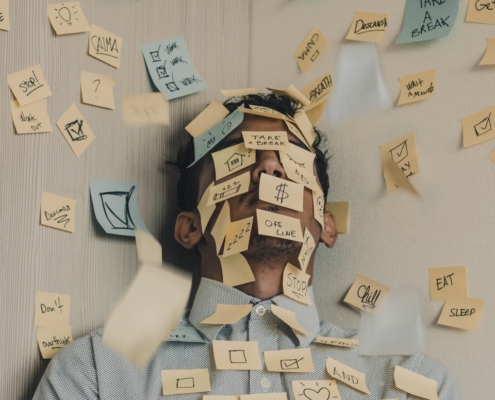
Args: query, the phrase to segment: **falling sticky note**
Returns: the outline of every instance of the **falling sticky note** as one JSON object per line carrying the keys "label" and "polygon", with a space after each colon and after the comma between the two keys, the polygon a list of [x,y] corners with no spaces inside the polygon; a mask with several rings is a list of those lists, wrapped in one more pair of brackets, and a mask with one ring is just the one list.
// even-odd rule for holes
{"label": "falling sticky note", "polygon": [[272,304],[271,306],[271,310],[275,316],[276,316],[294,330],[304,335],[308,335],[310,334],[298,321],[295,312],[291,311],[279,306]]}
{"label": "falling sticky note", "polygon": [[217,304],[216,308],[215,313],[201,321],[202,324],[222,325],[231,324],[236,324],[239,320],[243,318],[250,313],[253,306],[252,304],[235,305],[227,304]]}
{"label": "falling sticky note", "polygon": [[309,287],[309,279],[312,277],[293,265],[287,262],[283,275],[283,291],[285,295],[301,303],[310,305],[312,304],[308,289]]}
{"label": "falling sticky note", "polygon": [[308,106],[310,103],[310,101],[304,94],[291,84],[287,89],[283,90],[268,88],[267,89],[274,94],[280,96],[287,96],[291,98],[295,101],[302,104],[304,106]]}
{"label": "falling sticky note", "polygon": [[433,96],[436,88],[436,70],[433,69],[399,77],[401,90],[398,105],[407,104],[427,99]]}
{"label": "falling sticky note", "polygon": [[210,232],[215,241],[217,255],[219,254],[224,241],[225,235],[229,226],[231,222],[230,215],[230,209],[229,202],[225,201],[217,218],[213,227]]}
{"label": "falling sticky note", "polygon": [[17,134],[52,132],[52,126],[47,111],[47,99],[43,99],[36,102],[23,106],[20,106],[16,100],[11,100],[11,111],[14,124]]}
{"label": "falling sticky note", "polygon": [[257,394],[241,395],[239,400],[287,400],[288,398],[286,393],[284,392],[273,392],[275,393]]}
{"label": "falling sticky note", "polygon": [[261,173],[259,184],[259,199],[266,202],[294,210],[299,211],[303,211],[303,204],[304,186],[298,183],[276,177],[265,173]]}
{"label": "falling sticky note", "polygon": [[248,88],[244,89],[240,89],[224,90],[220,90],[221,94],[227,97],[239,97],[246,96],[252,94],[256,94],[260,92],[255,88]]}
{"label": "falling sticky note", "polygon": [[455,266],[451,267],[431,268],[429,270],[430,294],[430,301],[437,301],[446,300],[451,294],[467,297],[468,295],[468,287],[466,267],[464,266]]}
{"label": "falling sticky note", "polygon": [[306,270],[312,255],[316,247],[315,241],[311,233],[308,228],[305,228],[303,242],[298,258],[300,265],[302,271],[305,272]]}
{"label": "falling sticky note", "polygon": [[76,201],[72,199],[60,196],[43,191],[41,201],[41,208],[40,223],[43,225],[62,230],[73,233],[75,228],[75,211]]}
{"label": "falling sticky note", "polygon": [[251,173],[248,171],[231,179],[217,184],[217,185],[211,187],[209,191],[209,197],[207,205],[210,205],[239,195],[245,193],[249,190],[249,186],[251,178]]}
{"label": "falling sticky note", "polygon": [[361,310],[366,311],[372,314],[376,313],[384,303],[390,290],[388,286],[381,284],[381,283],[357,273],[355,280],[344,299],[345,302]]}
{"label": "falling sticky note", "polygon": [[369,390],[366,384],[365,374],[350,367],[328,356],[326,363],[326,367],[327,371],[331,377],[336,379],[364,393],[370,394]]}
{"label": "falling sticky note", "polygon": [[115,109],[115,105],[113,93],[113,87],[115,83],[114,79],[106,76],[83,71],[81,71],[80,81],[81,85],[82,102],[86,104],[94,105],[99,107],[111,109]]}
{"label": "falling sticky note", "polygon": [[92,142],[95,138],[94,134],[75,104],[73,103],[59,119],[56,124],[69,145],[76,156],[79,157]]}
{"label": "falling sticky note", "polygon": [[152,235],[147,232],[141,230],[136,228],[135,233],[136,243],[138,258],[140,262],[153,265],[162,265],[162,249],[161,245]]}
{"label": "falling sticky note", "polygon": [[216,208],[215,204],[210,205],[208,206],[207,204],[209,196],[209,192],[210,188],[214,185],[214,181],[208,187],[203,194],[197,207],[200,214],[201,224],[201,229],[203,233],[204,233],[210,219],[214,212]]}
{"label": "falling sticky note", "polygon": [[49,4],[47,6],[47,13],[51,24],[57,35],[71,34],[89,31],[89,25],[84,15],[79,2],[63,2],[65,3]]}
{"label": "falling sticky note", "polygon": [[8,75],[7,76],[8,85],[21,107],[37,101],[53,95],[42,73],[40,64]]}
{"label": "falling sticky note", "polygon": [[441,38],[448,36],[453,27],[457,16],[459,5],[459,0],[445,0],[441,1],[433,0],[406,0],[404,21],[402,30],[395,44],[409,43]]}
{"label": "falling sticky note", "polygon": [[304,39],[303,41],[294,53],[294,57],[302,72],[306,72],[310,67],[317,60],[319,56],[321,51],[326,47],[327,42],[323,34],[319,28],[315,26],[311,30]]}
{"label": "falling sticky note", "polygon": [[123,38],[95,25],[92,25],[89,36],[88,51],[89,55],[116,68],[120,67],[122,44]]}
{"label": "falling sticky note", "polygon": [[212,340],[216,370],[262,370],[262,366],[258,346],[258,342],[254,341],[242,341],[220,340]]}
{"label": "falling sticky note", "polygon": [[280,372],[301,373],[314,372],[314,367],[310,348],[301,348],[297,349],[264,351],[264,355],[267,371]]}
{"label": "falling sticky note", "polygon": [[222,279],[223,283],[229,286],[235,287],[243,284],[255,281],[255,278],[250,266],[245,257],[241,253],[237,253],[227,257],[220,257],[221,266],[222,272]]}
{"label": "falling sticky note", "polygon": [[334,380],[308,380],[300,381],[292,380],[292,387],[295,399],[324,400],[341,400],[336,381]]}
{"label": "falling sticky note", "polygon": [[483,313],[484,307],[484,300],[453,294],[447,297],[443,308],[437,323],[441,325],[444,325],[461,329],[471,330],[475,330]]}
{"label": "falling sticky note", "polygon": [[162,384],[162,393],[164,396],[169,395],[177,395],[189,393],[195,393],[208,392],[211,390],[209,370],[205,368],[206,369],[165,370],[161,370]]}
{"label": "falling sticky note", "polygon": [[465,21],[468,22],[490,24],[495,24],[495,8],[492,1],[487,0],[483,1],[477,0],[470,0]]}
{"label": "falling sticky note", "polygon": [[229,114],[229,110],[221,103],[215,98],[199,115],[184,128],[194,137],[198,137],[199,136],[217,124],[225,118]]}
{"label": "falling sticky note", "polygon": [[495,38],[487,38],[487,46],[486,51],[482,59],[479,64],[480,65],[494,65],[495,63]]}
{"label": "falling sticky note", "polygon": [[394,370],[394,378],[396,387],[401,390],[419,397],[430,400],[438,400],[437,387],[437,381],[426,377],[397,365]]}
{"label": "falling sticky note", "polygon": [[316,191],[313,190],[312,194],[313,200],[313,212],[315,220],[319,223],[322,228],[325,226],[324,212],[325,204],[325,200],[324,195],[321,190],[322,189],[318,188],[320,190]]}
{"label": "falling sticky note", "polygon": [[37,339],[40,351],[42,355],[43,359],[49,359],[53,358],[58,351],[63,347],[73,341],[72,332],[72,328],[69,326],[38,326],[37,331]]}
{"label": "falling sticky note", "polygon": [[231,223],[226,231],[225,236],[225,244],[222,256],[227,257],[231,255],[245,251],[248,249],[253,223],[253,217],[249,217],[244,219],[232,222]]}
{"label": "falling sticky note", "polygon": [[388,14],[385,14],[369,12],[356,11],[354,15],[354,19],[345,39],[352,40],[380,43],[384,36],[387,26]]}
{"label": "falling sticky note", "polygon": [[208,87],[195,68],[190,57],[184,35],[183,35],[147,43],[142,45],[142,51],[150,77],[159,91],[161,92],[170,100],[204,90]]}
{"label": "falling sticky note", "polygon": [[124,123],[128,126],[152,126],[169,125],[169,107],[168,102],[162,94],[156,92],[154,93],[147,93],[121,97],[122,113]]}
{"label": "falling sticky note", "polygon": [[251,165],[256,162],[256,150],[246,148],[245,143],[239,143],[239,144],[225,148],[225,149],[211,153],[214,162],[215,172],[215,178],[217,181],[227,176]]}
{"label": "falling sticky note", "polygon": [[358,347],[359,343],[358,339],[336,338],[338,337],[323,337],[319,336],[313,341],[317,343],[323,344],[340,347],[344,347],[353,348]]}
{"label": "falling sticky note", "polygon": [[495,106],[491,106],[461,119],[463,136],[463,147],[466,148],[495,138],[495,130],[492,124],[491,117],[493,113],[495,119]]}
{"label": "falling sticky note", "polygon": [[[103,335],[103,342],[140,367],[144,368],[162,342],[169,334],[179,321],[187,302],[191,285],[191,276],[170,266],[155,266],[147,264],[143,264],[124,295],[113,308],[105,324]],[[163,308],[163,304],[167,304],[168,308]]]}
{"label": "falling sticky note", "polygon": [[325,206],[325,211],[331,212],[334,217],[338,233],[347,233],[349,224],[349,214],[350,206],[349,202],[339,202],[333,201],[335,202],[327,202]]}
{"label": "falling sticky note", "polygon": [[280,150],[285,151],[289,150],[289,143],[287,133],[286,131],[271,131],[267,132],[259,131],[242,131],[245,146],[250,149],[269,150]]}
{"label": "falling sticky note", "polygon": [[325,105],[330,99],[333,88],[333,80],[330,72],[327,72],[317,78],[300,91],[309,99],[310,105],[303,107],[309,119],[314,126],[325,110]]}
{"label": "falling sticky note", "polygon": [[126,182],[92,178],[90,180],[90,187],[91,197],[94,214],[100,225],[104,229],[106,233],[124,236],[135,236],[135,228],[149,232],[140,214],[137,196],[137,184]]}
{"label": "falling sticky note", "polygon": [[6,31],[10,30],[10,22],[9,5],[9,1],[11,0],[0,0],[0,30],[6,30]]}
{"label": "falling sticky note", "polygon": [[34,325],[43,326],[68,326],[70,317],[71,296],[69,295],[54,293],[37,291],[35,299],[35,312]]}
{"label": "falling sticky note", "polygon": [[257,219],[258,235],[269,236],[303,243],[303,236],[300,221],[299,219],[279,214],[257,209]]}
{"label": "falling sticky note", "polygon": [[[311,147],[306,141],[302,133],[296,125],[292,122],[287,119],[284,120],[284,121],[290,132],[296,137],[300,140],[300,142],[304,144],[308,149]],[[289,144],[289,148],[290,146],[292,144]]]}

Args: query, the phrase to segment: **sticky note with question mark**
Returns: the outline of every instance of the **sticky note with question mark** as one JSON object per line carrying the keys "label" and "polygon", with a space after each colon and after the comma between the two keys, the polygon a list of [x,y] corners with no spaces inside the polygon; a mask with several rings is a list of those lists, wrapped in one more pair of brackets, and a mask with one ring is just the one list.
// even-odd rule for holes
{"label": "sticky note with question mark", "polygon": [[115,83],[114,79],[106,76],[83,71],[81,71],[81,78],[80,76],[81,85],[82,103],[110,109],[115,109],[115,105],[113,91],[113,87]]}

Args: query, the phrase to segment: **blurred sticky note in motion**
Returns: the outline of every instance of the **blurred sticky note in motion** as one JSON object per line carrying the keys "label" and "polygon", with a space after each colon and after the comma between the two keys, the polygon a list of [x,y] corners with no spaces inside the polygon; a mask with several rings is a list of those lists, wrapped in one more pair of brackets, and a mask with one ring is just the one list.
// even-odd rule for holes
{"label": "blurred sticky note in motion", "polygon": [[227,324],[236,324],[239,320],[243,318],[250,313],[253,306],[250,304],[235,305],[227,304],[217,304],[215,312],[211,315],[205,319],[200,322],[203,324],[224,325]]}
{"label": "blurred sticky note in motion", "polygon": [[488,0],[483,1],[477,0],[469,0],[468,10],[465,21],[474,23],[495,24],[495,8],[492,2]]}
{"label": "blurred sticky note in motion", "polygon": [[11,100],[11,111],[14,124],[17,134],[38,133],[52,132],[52,126],[47,111],[47,99],[43,99],[25,106],[20,106],[16,100]]}
{"label": "blurred sticky note in motion", "polygon": [[41,208],[40,223],[43,225],[62,230],[73,233],[75,228],[75,209],[76,201],[72,199],[45,192],[43,191],[41,201]]}
{"label": "blurred sticky note in motion", "polygon": [[450,295],[446,300],[437,324],[468,330],[475,330],[483,313],[484,307],[484,300],[456,295]]}
{"label": "blurred sticky note in motion", "polygon": [[90,178],[90,186],[91,198],[94,212],[97,220],[106,233],[127,236],[135,236],[135,228],[149,233],[147,228],[141,217],[137,197],[137,184],[126,182],[117,181],[94,178]]}
{"label": "blurred sticky note in motion", "polygon": [[47,12],[49,20],[53,28],[57,35],[71,34],[89,31],[89,25],[84,15],[79,2],[63,2],[65,3],[47,4]]}
{"label": "blurred sticky note in motion", "polygon": [[0,30],[6,30],[6,31],[10,30],[9,1],[11,0],[0,0]]}
{"label": "blurred sticky note in motion", "polygon": [[122,112],[124,123],[128,126],[152,126],[169,125],[169,107],[168,102],[161,93],[147,93],[145,94],[140,94],[121,97]]}
{"label": "blurred sticky note in motion", "polygon": [[460,295],[466,297],[468,296],[468,285],[466,267],[464,266],[454,266],[450,267],[429,268],[430,301],[438,301],[445,300],[452,294]]}
{"label": "blurred sticky note in motion", "polygon": [[68,326],[70,317],[71,296],[63,294],[37,291],[35,299],[35,314],[34,325],[43,326]]}
{"label": "blurred sticky note in motion", "polygon": [[88,52],[91,56],[116,68],[120,68],[120,63],[122,47],[122,38],[95,25],[92,25],[89,37],[89,48]]}
{"label": "blurred sticky note in motion", "polygon": [[42,355],[43,359],[49,359],[53,358],[58,351],[63,347],[73,341],[72,332],[71,326],[52,326],[48,327],[44,326],[39,326],[37,329],[37,339],[40,351]]}
{"label": "blurred sticky note in motion", "polygon": [[38,65],[7,75],[7,79],[9,87],[17,100],[21,107],[53,95],[45,79],[41,70],[41,67],[38,63]]}
{"label": "blurred sticky note in motion", "polygon": [[339,233],[348,233],[349,222],[350,202],[342,202],[334,201],[332,202],[327,202],[325,206],[325,211],[328,211],[332,213],[334,217],[338,232]]}
{"label": "blurred sticky note in motion", "polygon": [[374,314],[382,307],[390,291],[389,287],[358,273],[357,272],[355,280],[343,301],[360,310],[369,312],[369,313]]}
{"label": "blurred sticky note in motion", "polygon": [[315,26],[311,30],[304,39],[293,55],[302,72],[306,72],[318,59],[322,50],[326,47],[327,43],[326,39],[323,34],[319,28]]}
{"label": "blurred sticky note in motion", "polygon": [[262,367],[259,350],[257,341],[244,341],[222,340],[213,340],[213,349],[216,369],[221,370],[262,370]]}
{"label": "blurred sticky note in motion", "polygon": [[354,19],[348,32],[346,39],[351,40],[380,43],[384,36],[387,26],[388,14],[375,13],[369,12],[356,11],[354,15]]}
{"label": "blurred sticky note in motion", "polygon": [[139,229],[135,229],[135,234],[138,257],[139,261],[143,263],[154,265],[162,265],[162,248],[159,242],[152,235],[147,232],[143,231]]}
{"label": "blurred sticky note in motion", "polygon": [[209,392],[211,390],[209,370],[207,369],[189,369],[185,370],[161,370],[163,396],[191,393]]}
{"label": "blurred sticky note in motion", "polygon": [[92,142],[95,138],[95,135],[80,112],[75,104],[72,104],[67,110],[59,119],[56,124],[69,145],[76,156],[79,157]]}
{"label": "blurred sticky note in motion", "polygon": [[364,393],[370,394],[369,390],[366,384],[366,379],[365,374],[349,366],[339,362],[331,357],[328,357],[326,363],[326,369],[331,377],[340,381]]}
{"label": "blurred sticky note in motion", "polygon": [[495,63],[495,38],[487,38],[487,46],[486,51],[482,59],[479,64],[480,65],[494,65]]}
{"label": "blurred sticky note in motion", "polygon": [[208,87],[195,68],[189,54],[186,42],[184,35],[183,35],[147,43],[142,45],[142,51],[149,74],[157,89],[165,95],[168,100],[174,99],[204,90]]}
{"label": "blurred sticky note in motion", "polygon": [[424,71],[399,77],[401,90],[398,105],[407,104],[427,99],[434,95],[436,87],[436,70],[434,69]]}
{"label": "blurred sticky note in motion", "polygon": [[335,337],[326,337],[318,336],[314,341],[314,342],[327,345],[340,347],[344,347],[353,348],[358,347],[359,343],[358,339],[351,339]]}
{"label": "blurred sticky note in motion", "polygon": [[491,106],[461,119],[463,136],[463,147],[465,148],[490,140],[495,139],[495,106]]}
{"label": "blurred sticky note in motion", "polygon": [[437,381],[416,373],[397,365],[394,371],[394,378],[396,387],[406,392],[425,399],[432,400],[438,400],[437,387]]}
{"label": "blurred sticky note in motion", "polygon": [[337,386],[337,382],[334,380],[308,380],[300,381],[292,380],[292,386],[294,394],[294,399],[325,400],[341,400],[341,398]]}
{"label": "blurred sticky note in motion", "polygon": [[99,107],[111,109],[115,109],[115,105],[113,91],[115,80],[109,77],[84,71],[81,71],[80,81],[81,85],[82,102]]}
{"label": "blurred sticky note in motion", "polygon": [[136,276],[124,295],[113,308],[105,324],[103,336],[103,341],[114,350],[144,369],[151,358],[162,342],[176,326],[180,319],[187,302],[191,285],[191,276],[170,266],[158,266],[143,264],[140,268]]}

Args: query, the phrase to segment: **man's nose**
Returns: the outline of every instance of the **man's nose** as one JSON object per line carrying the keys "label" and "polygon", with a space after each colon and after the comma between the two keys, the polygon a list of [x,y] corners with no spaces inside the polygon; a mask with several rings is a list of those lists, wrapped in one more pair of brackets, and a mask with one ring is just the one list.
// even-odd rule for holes
{"label": "man's nose", "polygon": [[280,178],[287,178],[286,173],[282,165],[276,151],[270,150],[258,150],[257,155],[257,161],[256,168],[252,172],[252,183],[259,184],[260,177],[262,173],[264,173]]}

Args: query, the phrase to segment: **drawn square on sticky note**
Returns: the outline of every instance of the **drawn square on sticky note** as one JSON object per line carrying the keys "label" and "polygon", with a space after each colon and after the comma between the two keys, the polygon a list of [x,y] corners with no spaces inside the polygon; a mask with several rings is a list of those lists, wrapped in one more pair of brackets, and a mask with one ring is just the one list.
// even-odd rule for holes
{"label": "drawn square on sticky note", "polygon": [[408,156],[408,153],[407,140],[404,141],[390,150],[389,151],[390,154],[395,163],[399,163],[403,160]]}
{"label": "drawn square on sticky note", "polygon": [[75,228],[75,209],[76,201],[72,199],[45,192],[43,191],[41,201],[41,210],[40,223],[43,225],[62,230],[73,233]]}
{"label": "drawn square on sticky note", "polygon": [[161,370],[162,382],[162,393],[164,396],[169,395],[174,395],[192,393],[209,392],[211,389],[209,372],[208,369],[190,369],[186,370]]}
{"label": "drawn square on sticky note", "polygon": [[252,341],[241,341],[213,340],[213,350],[216,368],[219,370],[261,370],[262,368],[261,360],[258,346],[258,342]]}
{"label": "drawn square on sticky note", "polygon": [[47,111],[47,99],[43,99],[22,107],[16,100],[11,100],[11,111],[14,124],[17,134],[38,133],[52,132],[52,126]]}
{"label": "drawn square on sticky note", "polygon": [[91,27],[89,38],[89,47],[88,51],[89,55],[101,61],[110,65],[115,68],[119,68],[121,55],[122,44],[123,38],[93,24]]}
{"label": "drawn square on sticky note", "polygon": [[281,360],[280,362],[282,371],[283,370],[288,370],[295,369],[299,369],[299,362],[303,359],[287,359],[285,360]]}
{"label": "drawn square on sticky note", "polygon": [[81,87],[82,101],[83,103],[93,105],[99,107],[111,109],[115,109],[115,105],[113,92],[113,88],[115,83],[114,79],[103,75],[91,73],[86,71],[81,71],[80,81]]}
{"label": "drawn square on sticky note", "polygon": [[315,26],[311,30],[297,49],[295,53],[294,52],[294,57],[302,72],[306,72],[310,67],[318,58],[320,54],[320,51],[324,49],[327,44],[327,42],[323,34],[319,28]]}
{"label": "drawn square on sticky note", "polygon": [[7,79],[9,87],[20,105],[23,106],[53,95],[45,79],[41,70],[41,65],[38,65],[7,75]]}
{"label": "drawn square on sticky note", "polygon": [[79,2],[76,2],[67,2],[47,5],[47,14],[52,27],[55,31],[57,35],[71,34],[89,31],[89,25],[84,15]]}
{"label": "drawn square on sticky note", "polygon": [[193,377],[190,377],[186,378],[180,378],[176,380],[176,387],[179,388],[193,388],[195,387],[194,383],[194,379]]}
{"label": "drawn square on sticky note", "polygon": [[304,186],[298,183],[279,178],[265,173],[262,173],[260,177],[259,192],[259,196],[260,200],[273,204],[298,211],[303,211]]}
{"label": "drawn square on sticky note", "polygon": [[76,156],[78,157],[82,154],[95,138],[94,134],[75,104],[72,104],[66,112],[59,119],[56,124],[64,137]]}
{"label": "drawn square on sticky note", "polygon": [[245,355],[245,350],[229,350],[229,354],[230,362],[233,363],[247,363],[246,354]]}
{"label": "drawn square on sticky note", "polygon": [[485,118],[475,125],[474,126],[476,136],[480,136],[492,130],[491,119],[490,120],[491,115],[491,111],[490,114]]}
{"label": "drawn square on sticky note", "polygon": [[252,229],[253,221],[253,217],[249,217],[242,220],[232,222],[227,229],[225,236],[225,244],[223,252],[223,257],[227,257],[234,254],[242,252],[247,250],[249,246],[249,242]]}

